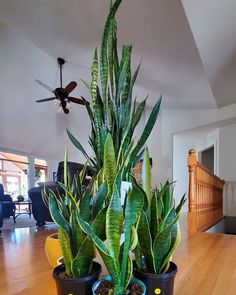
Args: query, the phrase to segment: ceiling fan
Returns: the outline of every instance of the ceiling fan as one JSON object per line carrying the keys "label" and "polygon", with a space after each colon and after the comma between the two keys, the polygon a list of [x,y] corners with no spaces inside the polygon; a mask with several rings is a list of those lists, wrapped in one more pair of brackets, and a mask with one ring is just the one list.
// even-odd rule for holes
{"label": "ceiling fan", "polygon": [[53,90],[53,89],[44,83],[39,80],[36,79],[35,81],[42,86],[51,92],[56,96],[38,100],[35,101],[38,103],[50,101],[55,100],[55,99],[59,101],[59,106],[60,106],[66,115],[67,113],[68,115],[70,106],[69,103],[71,102],[83,105],[85,105],[85,103],[88,103],[85,99],[77,98],[69,96],[70,93],[76,88],[77,84],[75,81],[71,81],[65,88],[63,88],[62,83],[62,66],[64,65],[65,61],[64,59],[60,58],[57,59],[58,63],[60,72],[60,87],[57,88]]}

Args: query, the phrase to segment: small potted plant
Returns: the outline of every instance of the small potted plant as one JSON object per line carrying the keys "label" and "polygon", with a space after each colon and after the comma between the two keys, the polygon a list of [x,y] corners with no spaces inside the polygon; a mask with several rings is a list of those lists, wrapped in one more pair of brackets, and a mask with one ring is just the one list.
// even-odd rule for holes
{"label": "small potted plant", "polygon": [[83,233],[78,220],[78,216],[90,224],[98,237],[103,241],[104,235],[104,228],[105,219],[104,210],[96,210],[96,203],[94,206],[94,214],[93,219],[91,214],[92,182],[87,187],[83,192],[82,185],[83,179],[85,175],[85,168],[73,181],[69,181],[69,176],[67,172],[67,156],[65,156],[64,167],[64,184],[60,183],[60,185],[65,192],[57,197],[53,191],[49,191],[48,198],[49,210],[54,221],[58,226],[58,237],[63,257],[64,263],[56,267],[53,271],[53,277],[55,280],[57,287],[57,295],[66,295],[70,294],[77,295],[87,295],[92,294],[92,285],[98,278],[101,271],[101,265],[93,261],[95,255],[95,249],[91,237]]}
{"label": "small potted plant", "polygon": [[147,295],[155,294],[172,295],[173,293],[175,275],[177,271],[177,267],[172,261],[171,263],[172,256],[180,240],[180,231],[178,221],[181,209],[185,202],[185,196],[183,196],[177,207],[174,203],[172,186],[168,181],[157,190],[151,191],[151,170],[148,151],[146,149],[142,171],[142,184],[143,192],[148,200],[149,207],[143,208],[138,227],[138,244],[135,250],[135,261],[134,276],[145,283],[147,290]]}

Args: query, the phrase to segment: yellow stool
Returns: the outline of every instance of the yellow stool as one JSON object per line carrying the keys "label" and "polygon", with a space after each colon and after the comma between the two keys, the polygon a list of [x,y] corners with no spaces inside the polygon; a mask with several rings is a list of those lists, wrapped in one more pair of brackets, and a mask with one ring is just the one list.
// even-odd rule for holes
{"label": "yellow stool", "polygon": [[54,268],[58,265],[58,262],[57,262],[60,257],[62,257],[62,253],[59,242],[57,233],[54,233],[46,238],[45,245],[45,250],[48,261],[51,267]]}

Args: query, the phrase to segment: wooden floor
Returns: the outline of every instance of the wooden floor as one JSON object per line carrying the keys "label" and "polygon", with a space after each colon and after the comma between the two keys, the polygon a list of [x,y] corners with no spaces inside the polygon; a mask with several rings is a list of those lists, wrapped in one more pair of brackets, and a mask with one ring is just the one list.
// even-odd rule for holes
{"label": "wooden floor", "polygon": [[[212,295],[236,295],[236,236],[199,233],[192,237],[188,237],[186,231],[186,227],[182,225],[182,241],[173,260],[178,266],[178,271],[175,282],[175,295]],[[55,226],[50,226],[39,230],[35,227],[19,229],[12,231],[4,232],[0,238],[0,295],[11,295],[18,294],[31,295],[56,295],[55,285],[51,277],[52,271],[48,264],[44,251],[44,244],[46,236],[55,231]]]}

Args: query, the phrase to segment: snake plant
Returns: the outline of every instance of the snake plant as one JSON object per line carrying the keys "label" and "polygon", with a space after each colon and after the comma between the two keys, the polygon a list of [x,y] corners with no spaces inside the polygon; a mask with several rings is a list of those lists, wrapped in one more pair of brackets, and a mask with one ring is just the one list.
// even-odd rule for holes
{"label": "snake plant", "polygon": [[180,239],[180,231],[178,221],[181,209],[185,202],[185,194],[176,207],[174,203],[172,185],[168,181],[158,189],[151,191],[151,170],[148,151],[147,149],[145,153],[142,171],[142,179],[143,177],[142,186],[143,184],[142,191],[147,197],[149,204],[146,210],[143,208],[138,226],[138,244],[135,250],[136,255],[136,263],[139,269],[143,267],[141,259],[143,255],[144,262],[144,266],[147,272],[152,273],[164,273],[168,270],[171,259]]}
{"label": "snake plant", "polygon": [[[91,237],[83,233],[83,232],[78,221],[78,215],[90,224],[96,234],[100,239],[104,239],[105,227],[105,216],[106,210],[99,210],[99,202],[93,206],[93,217],[91,214],[91,210],[90,206],[92,201],[92,193],[93,183],[91,182],[84,191],[82,185],[82,184],[85,173],[86,167],[81,172],[73,181],[68,178],[70,178],[67,171],[67,156],[65,156],[64,167],[64,183],[59,183],[63,191],[58,197],[52,190],[47,193],[49,209],[53,220],[58,226],[58,237],[64,260],[66,275],[74,277],[80,277],[88,275],[92,269],[92,261],[95,255],[94,246]],[[106,193],[106,188],[102,191]]]}
{"label": "snake plant", "polygon": [[119,169],[127,159],[127,150],[134,148],[126,164],[127,168],[124,170],[123,179],[127,178],[132,167],[138,160],[142,154],[144,146],[155,124],[160,107],[161,101],[161,96],[157,101],[139,139],[135,144],[134,136],[134,132],[142,116],[145,109],[147,97],[141,103],[137,103],[133,96],[133,88],[140,68],[140,64],[133,74],[131,70],[132,45],[123,45],[121,57],[118,56],[117,41],[117,27],[115,15],[122,1],[123,0],[117,0],[111,5],[109,14],[106,21],[101,44],[100,53],[98,57],[98,50],[95,49],[91,70],[91,83],[83,81],[88,89],[92,101],[91,106],[84,100],[91,123],[91,134],[89,138],[89,143],[94,153],[94,158],[90,157],[78,140],[68,129],[67,132],[71,141],[83,154],[97,173],[103,168],[104,151],[105,141],[109,133],[114,143],[114,148],[117,164],[117,169]]}
{"label": "snake plant", "polygon": [[[129,253],[136,248],[138,239],[137,231],[137,227],[143,208],[146,210],[148,201],[136,181],[135,178],[130,175],[129,177],[133,187],[127,192],[124,207],[121,204],[121,199],[120,195],[121,189],[120,175],[121,171],[117,170],[117,165],[112,137],[109,133],[105,141],[104,158],[104,180],[108,188],[108,196],[110,186],[111,194],[109,201],[103,210],[106,211],[105,234],[106,232],[106,243],[104,243],[97,233],[95,228],[79,215],[79,222],[82,229],[92,240],[96,248],[100,254],[112,279],[115,289],[108,294],[121,295],[126,294],[126,290],[131,279],[133,269],[133,265]],[[122,232],[124,236],[122,240]]]}

